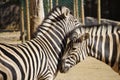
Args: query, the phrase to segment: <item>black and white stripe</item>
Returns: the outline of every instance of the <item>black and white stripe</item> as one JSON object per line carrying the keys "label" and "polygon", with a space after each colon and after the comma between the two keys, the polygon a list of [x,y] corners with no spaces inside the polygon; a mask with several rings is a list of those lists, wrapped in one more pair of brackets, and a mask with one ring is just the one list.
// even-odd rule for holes
{"label": "black and white stripe", "polygon": [[[116,72],[120,73],[120,27],[119,25],[105,24],[99,24],[101,25],[96,25],[84,26],[77,28],[74,30],[78,36],[75,38],[79,37],[78,38],[76,41],[76,42],[71,43],[71,46],[68,46],[68,47],[63,58],[62,67],[60,68],[63,68],[61,72],[65,72],[70,69],[69,68],[73,66],[79,62],[85,59],[86,56],[90,56],[94,57],[99,60],[104,62],[113,68]],[[84,36],[88,36],[88,38],[87,38]]]}
{"label": "black and white stripe", "polygon": [[57,7],[51,11],[47,18],[45,18],[42,24],[38,27],[37,32],[37,37],[23,44],[16,45],[6,44],[0,44],[0,80],[39,80],[37,79],[44,80],[53,80],[56,75],[58,71],[58,68],[59,62],[63,54],[64,49],[67,43],[67,37],[66,37],[71,30],[80,25],[79,21],[71,15],[70,10],[67,8],[63,6],[61,7]]}

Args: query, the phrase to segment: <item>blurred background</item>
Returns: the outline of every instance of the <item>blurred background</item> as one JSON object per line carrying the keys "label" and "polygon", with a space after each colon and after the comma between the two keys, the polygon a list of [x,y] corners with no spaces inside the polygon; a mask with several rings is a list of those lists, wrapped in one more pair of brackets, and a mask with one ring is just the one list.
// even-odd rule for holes
{"label": "blurred background", "polygon": [[[31,10],[30,10],[32,5],[31,4],[30,2],[34,1],[34,0],[0,0],[0,31],[1,29],[4,30],[20,30],[23,25],[26,26],[25,28],[24,26],[25,30],[27,27],[26,24],[27,26],[28,19],[25,19],[29,17],[30,19],[31,17],[30,18],[31,14]],[[81,7],[83,4],[84,8],[83,6],[84,10],[84,17],[88,17],[86,16],[97,18],[98,14],[98,4],[99,4],[98,2],[99,0],[40,0],[41,1],[42,1],[42,4],[44,9],[43,12],[44,10],[44,15],[46,16],[52,8],[58,5],[62,5],[66,6],[71,9],[71,10],[73,13],[75,17],[80,18],[81,18],[82,14],[81,9]],[[100,4],[101,13],[100,11],[101,18],[109,19],[111,20],[120,21],[120,12],[119,8],[120,0],[100,0]],[[21,20],[22,20],[24,20],[24,24],[21,24]],[[39,7],[40,5],[41,4],[37,4],[36,7]],[[21,11],[23,11],[23,15],[21,13]],[[22,19],[22,15],[23,16],[25,17]],[[39,0],[36,0],[37,1],[39,1]],[[30,11],[28,12],[25,11]],[[28,13],[28,17],[27,14],[27,13]],[[38,3],[40,2],[36,2]],[[80,3],[84,3],[82,4]],[[42,13],[41,15],[43,15]],[[34,2],[33,3],[34,5]],[[29,10],[26,10],[27,9]]]}
{"label": "blurred background", "polygon": [[[0,0],[0,42],[5,43],[14,44],[18,44],[23,43],[27,40],[29,40],[31,39],[33,34],[38,26],[47,15],[50,11],[50,10],[56,6],[60,6],[63,5],[67,7],[72,11],[73,15],[81,21],[81,23],[86,24],[84,25],[91,24],[110,23],[115,24],[119,24],[120,20],[120,9],[119,11],[120,5],[120,0]],[[95,59],[91,58],[87,58],[86,60],[80,63],[71,69],[68,73],[62,74],[58,73],[58,75],[55,80],[120,80],[120,76],[110,68],[110,67],[103,63]]]}

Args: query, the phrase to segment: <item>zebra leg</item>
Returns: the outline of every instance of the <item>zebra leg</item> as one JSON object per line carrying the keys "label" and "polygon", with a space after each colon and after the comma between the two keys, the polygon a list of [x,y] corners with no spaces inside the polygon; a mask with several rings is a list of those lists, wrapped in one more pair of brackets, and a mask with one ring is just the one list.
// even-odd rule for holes
{"label": "zebra leg", "polygon": [[44,79],[38,78],[40,79],[34,79],[37,80],[54,80],[53,75],[50,76]]}
{"label": "zebra leg", "polygon": [[49,71],[48,76],[45,80],[54,80],[55,74],[54,76],[50,70],[47,71]]}
{"label": "zebra leg", "polygon": [[[53,74],[51,68],[50,70],[50,66],[43,66],[48,68],[45,68],[41,74],[40,73],[37,80],[54,80],[55,75]],[[47,63],[47,65],[48,65],[48,64]]]}

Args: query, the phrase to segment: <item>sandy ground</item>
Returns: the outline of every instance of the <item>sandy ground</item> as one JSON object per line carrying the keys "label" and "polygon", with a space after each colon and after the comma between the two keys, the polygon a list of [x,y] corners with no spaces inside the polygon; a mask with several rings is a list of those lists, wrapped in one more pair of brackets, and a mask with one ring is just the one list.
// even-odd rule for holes
{"label": "sandy ground", "polygon": [[112,70],[110,67],[102,62],[99,62],[101,61],[95,59],[91,57],[86,58],[84,61],[83,61],[78,64],[70,69],[67,73],[63,74],[64,73],[58,73],[57,78],[56,76],[55,80],[120,80],[120,75]]}
{"label": "sandy ground", "polygon": [[[58,73],[57,78],[56,76],[55,80],[120,80],[120,78],[119,74],[118,74],[115,72],[107,65],[106,64],[95,59],[90,57],[87,58],[83,61],[78,64],[72,68],[66,73],[65,74],[61,73]],[[0,42],[6,43],[10,43],[14,44],[18,43],[19,45],[20,41],[20,32],[0,32]]]}

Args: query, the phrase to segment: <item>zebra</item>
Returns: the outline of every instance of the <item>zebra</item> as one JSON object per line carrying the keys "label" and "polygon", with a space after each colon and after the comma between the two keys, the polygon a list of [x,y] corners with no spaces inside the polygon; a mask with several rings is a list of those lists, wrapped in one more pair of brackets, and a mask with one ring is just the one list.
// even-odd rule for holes
{"label": "zebra", "polygon": [[[87,25],[79,27],[72,31],[76,31],[74,32],[73,33],[77,32],[76,33],[76,38],[74,42],[69,43],[69,47],[68,45],[65,51],[65,54],[62,59],[61,64],[62,65],[61,68],[61,72],[65,73],[66,72],[73,66],[82,61],[88,56],[94,57],[95,58],[101,61],[102,61],[107,64],[116,72],[120,74],[120,26],[116,24],[115,25],[111,24],[101,24],[97,25],[91,25],[85,26]],[[74,36],[75,34],[71,35]]]}
{"label": "zebra", "polygon": [[59,70],[59,66],[63,53],[68,41],[67,40],[69,33],[70,32],[76,27],[78,27],[80,24],[79,20],[77,19],[73,16],[68,8],[64,6],[59,6],[55,8],[54,8],[43,21],[41,25],[37,28],[36,37],[24,43],[15,45],[11,44],[8,44],[0,43],[0,80],[53,80],[57,74],[57,73]]}

